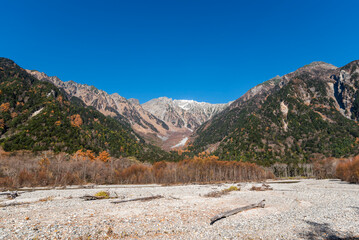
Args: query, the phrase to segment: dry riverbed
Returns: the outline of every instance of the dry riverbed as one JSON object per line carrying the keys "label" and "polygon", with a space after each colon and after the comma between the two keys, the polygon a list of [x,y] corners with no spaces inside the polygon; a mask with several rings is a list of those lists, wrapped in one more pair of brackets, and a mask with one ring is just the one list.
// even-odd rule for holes
{"label": "dry riverbed", "polygon": [[[170,186],[146,185],[96,186],[92,189],[64,189],[38,190],[31,192],[26,192],[14,200],[9,200],[2,196],[0,197],[0,239],[116,239],[120,238],[131,239],[341,239],[359,239],[359,186],[335,180],[302,180],[292,183],[270,182],[271,191],[250,191],[250,187],[259,183],[240,183],[241,191],[234,191],[219,198],[213,198],[203,197],[207,193],[224,189],[237,184],[192,185]],[[116,199],[110,199],[91,201],[84,201],[78,197],[88,194],[92,195],[101,190],[109,191],[112,196],[117,196],[121,199],[128,199],[158,195],[165,197],[144,202],[138,201],[116,204],[110,203]],[[221,212],[250,204],[259,202],[264,199],[266,203],[266,207],[249,210],[218,221],[210,225],[210,218]],[[12,202],[29,204],[3,207]]]}

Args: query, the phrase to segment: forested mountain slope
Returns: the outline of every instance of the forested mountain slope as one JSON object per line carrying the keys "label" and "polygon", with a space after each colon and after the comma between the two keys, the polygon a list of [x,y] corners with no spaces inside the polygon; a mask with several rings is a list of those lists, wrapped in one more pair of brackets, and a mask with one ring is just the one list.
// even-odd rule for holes
{"label": "forested mountain slope", "polygon": [[257,86],[233,103],[229,107],[199,128],[191,150],[196,152],[211,151],[222,159],[248,161],[253,161],[267,166],[275,162],[296,163],[324,157],[345,157],[359,154],[359,127],[357,122],[359,115],[359,61],[354,61],[341,68],[322,62],[314,62],[282,77],[277,77]]}
{"label": "forested mountain slope", "polygon": [[92,150],[96,153],[107,151],[113,156],[134,156],[144,161],[170,160],[177,157],[156,147],[144,143],[142,139],[134,133],[130,126],[125,121],[105,116],[92,107],[88,107],[77,97],[68,98],[67,94],[49,82],[39,81],[9,59],[0,57],[0,143],[5,151],[9,151],[25,149],[35,151],[52,150],[56,152],[64,152],[73,153],[80,149]]}

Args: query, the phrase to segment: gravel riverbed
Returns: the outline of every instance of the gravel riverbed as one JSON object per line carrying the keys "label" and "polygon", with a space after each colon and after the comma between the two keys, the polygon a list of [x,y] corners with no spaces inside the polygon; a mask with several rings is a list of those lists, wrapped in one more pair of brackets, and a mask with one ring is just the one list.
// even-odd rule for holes
{"label": "gravel riverbed", "polygon": [[[249,191],[253,185],[261,186],[259,183],[240,183],[241,190],[231,192],[218,198],[210,198],[203,196],[210,192],[224,189],[237,184],[182,185],[176,186],[144,185],[124,185],[96,186],[90,189],[76,189],[72,188],[29,191],[22,194],[14,200],[9,200],[1,195],[0,203],[0,239],[159,239],[359,239],[359,185],[350,184],[336,180],[322,180],[306,179],[289,183],[273,181],[268,184],[274,189],[270,191]],[[138,201],[115,204],[111,203],[114,199],[110,199],[91,201],[84,201],[78,197],[88,194],[92,195],[99,191],[108,191],[111,195],[123,199],[161,195],[165,197],[144,202]],[[264,199],[266,203],[265,208],[258,208],[242,212],[216,222],[210,226],[210,219],[218,213],[254,203],[257,203]],[[13,202],[26,204],[5,207],[5,205]]]}

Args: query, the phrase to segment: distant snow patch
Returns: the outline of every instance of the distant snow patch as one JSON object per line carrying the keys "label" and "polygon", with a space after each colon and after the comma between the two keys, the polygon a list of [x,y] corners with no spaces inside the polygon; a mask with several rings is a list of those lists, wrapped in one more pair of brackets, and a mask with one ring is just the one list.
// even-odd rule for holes
{"label": "distant snow patch", "polygon": [[171,147],[172,148],[180,147],[185,145],[188,140],[188,137],[186,137],[183,139],[177,144]]}
{"label": "distant snow patch", "polygon": [[32,118],[39,114],[44,108],[44,107],[36,111],[32,114],[30,118]]}
{"label": "distant snow patch", "polygon": [[192,100],[178,100],[176,101],[179,107],[183,109],[188,111],[191,107],[191,103],[192,104],[196,101]]}
{"label": "distant snow patch", "polygon": [[163,141],[169,140],[168,139],[168,137],[163,136],[159,135],[156,136],[159,138]]}
{"label": "distant snow patch", "polygon": [[187,127],[185,128],[187,129],[191,132],[193,132],[193,130]]}

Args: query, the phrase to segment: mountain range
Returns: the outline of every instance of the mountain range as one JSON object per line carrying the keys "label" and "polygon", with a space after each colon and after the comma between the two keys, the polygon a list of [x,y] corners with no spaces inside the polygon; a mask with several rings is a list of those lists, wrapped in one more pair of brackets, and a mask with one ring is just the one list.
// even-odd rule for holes
{"label": "mountain range", "polygon": [[[33,106],[28,104],[29,111],[19,120],[15,120],[9,115],[17,113],[17,102],[27,99],[25,95],[21,99],[10,94],[9,87],[16,81],[18,87],[22,81],[34,82],[38,85],[44,84],[43,96],[55,92],[54,99],[60,94],[76,110],[69,110],[72,114],[68,120],[71,127],[71,116],[78,111],[82,119],[86,119],[85,112],[102,116],[102,126],[109,119],[116,122],[108,132],[118,131],[116,129],[123,129],[128,146],[136,146],[138,157],[149,151],[152,158],[159,154],[174,159],[173,153],[167,155],[152,145],[156,145],[167,151],[184,149],[191,155],[203,153],[216,155],[225,160],[250,161],[269,166],[277,162],[290,163],[294,165],[328,157],[347,157],[359,154],[359,65],[359,61],[354,61],[342,67],[338,67],[322,62],[314,62],[284,76],[277,76],[254,87],[235,101],[222,104],[213,104],[188,100],[175,100],[165,97],[154,99],[142,104],[136,99],[126,99],[116,93],[109,94],[92,86],[71,81],[65,82],[56,77],[51,77],[41,72],[33,70],[23,70],[10,60],[1,58],[0,73],[8,73],[1,77],[1,103],[9,102],[11,111],[5,116],[1,116],[3,130],[0,141],[8,149],[17,149],[21,146],[20,142],[11,140],[19,131],[17,126],[30,126],[28,122],[46,109],[46,97]],[[34,91],[31,86],[25,93]],[[42,122],[42,126],[46,127],[48,123]],[[104,144],[98,151],[106,148]],[[35,142],[31,147],[38,147]],[[93,139],[97,135],[90,134]],[[145,151],[139,149],[151,149]]]}
{"label": "mountain range", "polygon": [[34,70],[25,70],[30,74],[39,80],[49,82],[64,90],[69,97],[76,97],[83,101],[87,106],[91,106],[105,115],[126,121],[131,125],[132,129],[150,143],[157,145],[167,150],[184,146],[183,139],[188,139],[192,132],[202,124],[224,109],[228,104],[213,104],[188,100],[175,100],[165,97],[151,100],[141,105],[137,99],[127,99],[116,93],[110,94],[104,91],[85,84],[79,84],[73,81],[64,82],[55,76],[48,76],[44,73]]}

